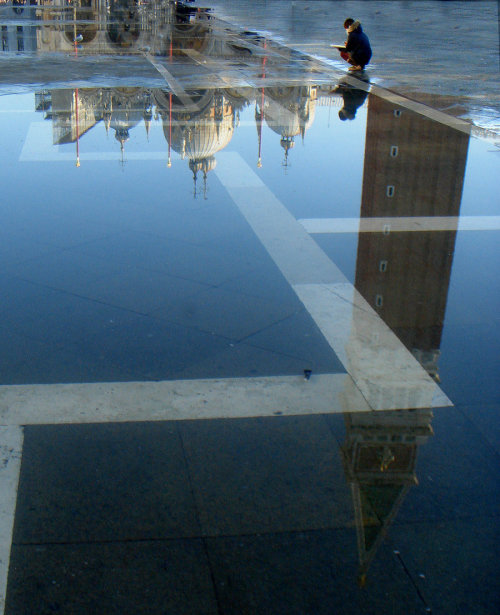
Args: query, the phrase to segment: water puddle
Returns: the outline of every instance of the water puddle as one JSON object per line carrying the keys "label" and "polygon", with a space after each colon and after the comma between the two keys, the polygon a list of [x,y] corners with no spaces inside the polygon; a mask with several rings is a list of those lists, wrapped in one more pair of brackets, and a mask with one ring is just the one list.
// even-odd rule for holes
{"label": "water puddle", "polygon": [[[271,586],[302,612],[326,613],[351,598],[354,612],[375,604],[380,612],[392,612],[386,596],[397,596],[408,612],[422,612],[446,598],[440,584],[465,575],[459,564],[443,571],[443,548],[461,533],[466,511],[457,474],[476,485],[471,460],[481,457],[484,490],[494,484],[493,462],[479,422],[470,436],[468,407],[497,405],[500,295],[495,266],[499,261],[498,150],[488,142],[471,136],[471,126],[374,86],[369,74],[348,75],[256,32],[234,29],[197,5],[162,2],[139,5],[112,3],[101,12],[92,6],[1,6],[3,56],[0,60],[0,178],[2,189],[0,216],[0,372],[2,421],[11,426],[27,425],[7,613],[30,601],[22,572],[30,545],[48,545],[30,556],[31,573],[51,585],[47,605],[72,604],[88,585],[64,592],[65,578],[89,578],[82,569],[100,570],[98,549],[106,542],[109,558],[139,557],[141,570],[151,567],[159,542],[187,566],[202,567],[209,552],[216,593],[204,571],[193,573],[203,612],[244,612],[245,583],[265,561],[277,566],[251,612],[281,612],[265,600]],[[47,467],[60,507],[45,514],[35,492]],[[131,513],[120,526],[112,522],[132,502],[143,511],[143,526]],[[466,486],[469,509],[477,515],[485,494]],[[312,589],[288,584],[294,569],[314,581]],[[420,547],[431,533],[440,551],[424,555]],[[70,476],[80,476],[91,498],[84,502]],[[189,612],[175,591],[168,599],[177,612]],[[355,582],[369,586],[370,576],[377,580],[364,595],[354,592]],[[144,463],[136,462],[147,449],[151,471],[144,480]],[[128,593],[125,573],[116,582]],[[425,451],[417,474],[417,450]],[[164,608],[152,599],[150,613]],[[125,476],[123,489],[112,477]],[[68,568],[56,571],[62,557]],[[384,540],[390,527],[393,544]]]}

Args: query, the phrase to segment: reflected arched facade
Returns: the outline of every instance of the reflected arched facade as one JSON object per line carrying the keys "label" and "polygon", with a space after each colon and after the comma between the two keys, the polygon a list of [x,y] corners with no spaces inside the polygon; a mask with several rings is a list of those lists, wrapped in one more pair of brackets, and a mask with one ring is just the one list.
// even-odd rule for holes
{"label": "reflected arched facade", "polygon": [[[73,23],[68,23],[64,28],[64,38],[69,45],[73,46],[76,38],[81,36],[81,44],[88,44],[95,40],[99,29],[99,18],[97,9],[90,0],[83,0],[80,5],[72,8],[69,15],[72,19]],[[76,23],[77,19],[80,23]]]}

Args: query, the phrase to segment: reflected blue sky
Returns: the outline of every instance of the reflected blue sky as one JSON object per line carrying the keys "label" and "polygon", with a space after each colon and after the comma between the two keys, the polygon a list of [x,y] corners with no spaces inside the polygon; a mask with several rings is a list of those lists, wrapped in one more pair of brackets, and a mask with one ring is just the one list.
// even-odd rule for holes
{"label": "reflected blue sky", "polygon": [[[216,120],[217,96],[198,120],[178,106],[170,110],[153,103],[146,122],[140,101],[126,114],[124,102],[146,90],[114,90],[114,112],[104,119],[87,103],[97,90],[82,89],[0,97],[0,122],[3,140],[1,177],[4,187],[3,234],[11,234],[2,269],[4,275],[23,278],[22,262],[61,248],[68,249],[96,241],[104,242],[94,256],[120,264],[118,254],[127,252],[127,233],[147,233],[214,246],[225,235],[225,241],[249,243],[243,232],[227,222],[231,202],[217,175],[217,158],[224,152],[236,152],[296,219],[370,217],[368,195],[370,177],[380,160],[371,150],[381,136],[379,114],[385,112],[373,95],[357,110],[355,119],[342,121],[338,115],[343,103],[340,95],[330,93],[330,87],[288,87],[278,93],[284,100],[276,106],[276,90],[248,89],[236,108],[228,101],[224,112],[228,120]],[[438,128],[451,145],[425,140],[425,130],[435,131],[432,120],[415,117],[413,130],[422,131],[422,146],[415,134],[409,137],[410,156],[415,172],[429,154],[440,168],[435,203],[424,179],[422,186],[415,185],[407,198],[423,202],[421,209],[439,215],[492,216],[496,211],[495,188],[499,158],[487,142],[461,136],[451,128]],[[456,340],[455,327],[486,324],[499,304],[498,287],[491,282],[491,265],[498,260],[497,228],[489,231],[460,231],[450,254],[451,271],[443,282],[449,290],[446,302],[445,331],[439,365],[456,356],[451,340]],[[353,284],[365,268],[357,232],[314,234],[316,241]],[[79,102],[81,116],[94,118],[81,134],[75,132],[76,110],[55,105],[56,100]],[[412,203],[405,200],[377,215],[411,216]],[[448,161],[456,147],[460,144],[459,165],[465,170],[451,176]],[[195,148],[210,148],[209,167],[197,161]],[[468,353],[474,355],[475,336],[462,339]],[[185,226],[187,212],[205,212],[197,223],[195,217]],[[33,241],[24,259],[21,255],[24,241]],[[211,135],[210,147],[199,140],[204,133]],[[117,253],[107,256],[106,237],[114,238],[108,246]],[[150,267],[139,259],[123,264]],[[367,143],[367,118],[371,112],[370,139]],[[445,242],[431,258],[439,261]],[[257,121],[264,102],[264,122]],[[180,152],[181,140],[188,154]],[[202,281],[204,275],[195,275],[196,282]],[[222,127],[230,132],[221,136]],[[122,244],[117,238],[124,232]],[[432,286],[422,292],[434,292]]]}

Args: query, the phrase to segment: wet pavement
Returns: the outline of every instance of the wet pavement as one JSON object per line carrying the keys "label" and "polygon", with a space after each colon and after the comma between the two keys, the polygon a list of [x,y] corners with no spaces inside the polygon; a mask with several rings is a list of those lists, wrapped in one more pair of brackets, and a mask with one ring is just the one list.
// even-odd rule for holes
{"label": "wet pavement", "polygon": [[408,0],[402,3],[389,0],[350,0],[346,1],[314,0],[255,0],[249,12],[247,0],[210,0],[205,4],[213,7],[221,17],[244,28],[270,33],[291,48],[308,53],[337,68],[342,68],[343,63],[336,50],[330,49],[330,43],[343,43],[345,35],[342,25],[347,15],[359,19],[370,38],[374,52],[369,69],[372,80],[380,85],[485,128],[500,132],[500,91],[499,86],[500,56],[498,23],[499,9],[497,0]]}
{"label": "wet pavement", "polygon": [[[242,29],[243,3],[213,5],[157,3],[77,6],[0,6],[4,55],[0,55],[0,112],[2,200],[0,211],[0,495],[0,614],[150,614],[495,613],[499,608],[498,565],[500,323],[498,174],[500,162],[489,102],[461,113],[445,113],[431,84],[412,97],[403,82],[387,89],[380,63],[364,73],[349,74],[337,63],[286,39],[272,1],[265,19],[256,11]],[[450,15],[444,3],[425,2],[424,18]],[[318,11],[325,2],[293,3],[291,9]],[[307,39],[307,23],[296,17],[294,32]],[[322,28],[308,45],[322,45]],[[403,3],[391,3],[400,20]],[[462,94],[445,93],[462,106]]]}

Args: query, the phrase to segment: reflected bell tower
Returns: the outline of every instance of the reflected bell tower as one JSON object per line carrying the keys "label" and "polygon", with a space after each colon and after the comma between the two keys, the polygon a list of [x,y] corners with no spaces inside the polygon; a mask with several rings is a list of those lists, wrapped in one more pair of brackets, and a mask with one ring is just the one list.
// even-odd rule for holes
{"label": "reflected bell tower", "polygon": [[[355,280],[355,287],[433,379],[439,381],[438,363],[461,201],[469,139],[469,135],[375,96],[369,95],[362,194]],[[359,560],[359,583],[364,586],[370,564],[411,487],[418,484],[416,469],[417,450],[433,433],[431,408],[412,409],[412,399],[407,399],[409,409],[345,414],[346,438],[342,450],[346,477],[351,487],[356,524]],[[367,219],[376,219],[381,231],[373,232],[362,222]],[[437,217],[447,219],[446,230],[441,230],[432,221]],[[356,352],[356,339],[346,348],[347,354]]]}

